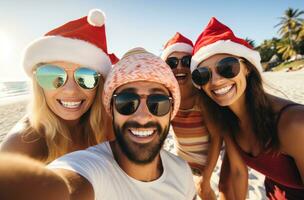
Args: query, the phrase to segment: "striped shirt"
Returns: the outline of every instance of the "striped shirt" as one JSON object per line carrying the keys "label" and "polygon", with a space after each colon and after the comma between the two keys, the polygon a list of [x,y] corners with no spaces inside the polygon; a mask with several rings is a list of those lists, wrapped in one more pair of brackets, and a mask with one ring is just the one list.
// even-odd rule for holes
{"label": "striped shirt", "polygon": [[177,149],[177,154],[189,163],[190,167],[193,169],[200,169],[206,165],[209,145],[210,141],[209,137],[209,133],[207,129],[203,118],[202,113],[198,108],[192,108],[194,109],[182,110],[180,109],[175,117],[172,122],[173,129],[175,134],[174,136]]}

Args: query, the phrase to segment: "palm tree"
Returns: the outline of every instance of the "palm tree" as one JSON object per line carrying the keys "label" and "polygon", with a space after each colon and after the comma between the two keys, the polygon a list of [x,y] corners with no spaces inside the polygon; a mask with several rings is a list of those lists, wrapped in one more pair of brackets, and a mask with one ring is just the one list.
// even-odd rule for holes
{"label": "palm tree", "polygon": [[282,20],[274,27],[279,27],[279,34],[285,38],[287,38],[291,39],[291,37],[296,31],[297,27],[301,24],[302,20],[300,17],[304,12],[303,10],[299,11],[299,9],[295,9],[289,8],[284,12],[284,16],[279,18]]}
{"label": "palm tree", "polygon": [[263,41],[261,45],[255,48],[255,49],[259,51],[261,56],[261,62],[268,62],[272,57],[272,56],[276,54],[280,59],[281,57],[281,56],[277,51],[277,47],[278,43],[280,40],[276,38],[271,38],[273,39],[265,40]]}
{"label": "palm tree", "polygon": [[254,49],[255,47],[255,41],[247,37],[245,39]]}
{"label": "palm tree", "polygon": [[274,27],[279,27],[279,34],[283,37],[281,42],[280,43],[277,48],[279,53],[282,53],[284,59],[287,59],[292,56],[297,54],[296,42],[297,36],[298,38],[297,33],[301,24],[303,20],[300,17],[304,12],[303,10],[288,8],[284,13],[284,17],[280,17],[281,21]]}
{"label": "palm tree", "polygon": [[304,40],[304,20],[301,20],[301,23],[298,27],[297,32],[297,36],[296,40],[299,41]]}
{"label": "palm tree", "polygon": [[294,47],[289,41],[289,39],[285,38],[286,39],[282,39],[278,42],[277,47],[278,52],[277,50],[277,52],[282,54],[282,58],[285,60],[286,60],[291,57],[297,54],[297,53]]}

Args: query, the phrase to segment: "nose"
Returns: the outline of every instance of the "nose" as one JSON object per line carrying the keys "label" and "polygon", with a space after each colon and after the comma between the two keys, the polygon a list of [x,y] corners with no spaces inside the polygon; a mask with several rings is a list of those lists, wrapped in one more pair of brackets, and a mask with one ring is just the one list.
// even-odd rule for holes
{"label": "nose", "polygon": [[66,94],[72,95],[78,93],[79,89],[79,87],[75,81],[73,75],[73,74],[68,73],[68,76],[66,82],[62,88],[62,92],[64,92]]}
{"label": "nose", "polygon": [[177,68],[182,69],[183,68],[181,60],[181,58],[179,58]]}
{"label": "nose", "polygon": [[212,70],[210,69],[212,71],[211,80],[211,84],[215,85],[219,83],[225,79],[217,73],[214,67]]}
{"label": "nose", "polygon": [[140,124],[144,124],[142,125],[146,124],[152,120],[153,116],[149,110],[146,104],[146,98],[142,98],[140,104],[138,108],[134,114],[134,120],[135,120]]}

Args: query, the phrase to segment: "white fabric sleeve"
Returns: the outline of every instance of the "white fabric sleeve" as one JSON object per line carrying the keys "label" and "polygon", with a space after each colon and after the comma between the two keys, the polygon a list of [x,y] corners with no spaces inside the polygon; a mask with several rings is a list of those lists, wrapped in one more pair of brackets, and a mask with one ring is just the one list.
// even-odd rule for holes
{"label": "white fabric sleeve", "polygon": [[75,172],[80,175],[87,179],[91,184],[94,190],[95,196],[96,197],[97,188],[103,188],[104,186],[103,176],[102,171],[103,171],[99,165],[103,166],[102,165],[98,156],[90,152],[86,151],[75,151],[77,152],[70,153],[63,156],[55,160],[48,165],[47,164],[47,168],[52,169],[64,169],[69,170]]}

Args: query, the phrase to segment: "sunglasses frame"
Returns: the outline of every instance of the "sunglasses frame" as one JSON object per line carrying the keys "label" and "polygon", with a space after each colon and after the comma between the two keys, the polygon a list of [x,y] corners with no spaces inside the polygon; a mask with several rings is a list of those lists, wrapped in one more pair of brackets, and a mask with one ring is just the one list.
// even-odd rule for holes
{"label": "sunglasses frame", "polygon": [[[178,66],[180,62],[182,67],[190,69],[191,64],[191,60],[192,56],[190,55],[186,55],[181,58],[180,59],[176,57],[168,57],[165,62],[166,62],[168,66],[172,69],[176,69]],[[177,64],[173,67],[171,67],[167,61],[169,60],[167,59],[173,59],[177,60]],[[190,59],[189,66],[185,66],[182,61],[184,59],[189,57]]]}
{"label": "sunglasses frame", "polygon": [[[240,66],[241,62],[245,62],[246,61],[242,58],[240,58],[229,56],[231,57],[226,57],[222,59],[217,62],[216,62],[215,66],[215,70],[217,74],[224,78],[230,79],[236,77],[240,72],[240,68],[241,68]],[[205,85],[211,80],[212,76],[212,69],[211,71],[210,67],[204,66],[202,67],[197,68],[191,73],[192,77],[192,81],[195,86],[200,88],[201,86]],[[223,75],[220,73],[219,72],[218,67],[219,69],[219,65],[218,64],[222,61],[228,58],[233,58],[237,60],[238,60],[238,72],[233,76],[231,76],[227,77]],[[209,77],[207,81],[205,83],[201,84],[197,84],[193,79],[193,73],[195,73],[195,71],[199,71],[201,69],[207,69]],[[199,72],[200,74],[202,73],[200,72]]]}
{"label": "sunglasses frame", "polygon": [[[112,101],[113,105],[115,105],[115,108],[119,114],[127,116],[132,115],[136,112],[140,105],[142,101],[141,100],[142,98],[146,98],[145,103],[149,111],[153,116],[160,117],[167,115],[170,111],[170,109],[173,105],[173,98],[170,96],[169,96],[162,94],[157,94],[159,93],[154,94],[144,95],[140,95],[136,93],[132,92],[123,92],[119,93],[113,94]],[[134,110],[134,111],[129,114],[124,114],[120,112],[117,108],[116,104],[115,103],[115,99],[121,94],[125,94],[123,93],[128,94],[134,94],[140,98],[137,99],[139,102],[137,106]],[[151,111],[149,105],[148,107],[148,102],[149,96],[153,96],[154,95],[161,95],[167,97],[168,97],[169,103],[170,103],[170,107],[167,112],[161,115],[157,115],[152,112]]]}
{"label": "sunglasses frame", "polygon": [[[94,90],[98,85],[100,80],[101,74],[95,70],[89,68],[87,67],[81,66],[74,70],[73,74],[73,78],[76,83],[81,89],[88,90]],[[76,75],[74,74],[78,71],[76,70],[83,69],[81,68],[89,69],[96,72],[98,77],[96,85],[92,88],[85,88],[81,86],[78,82],[75,77]],[[38,68],[45,66],[51,66],[56,67],[61,69],[65,72],[66,76],[66,79],[65,79],[63,84],[60,86],[56,88],[54,86],[54,89],[46,89],[47,90],[55,90],[60,88],[64,86],[68,80],[69,79],[67,71],[71,71],[73,70],[68,70],[61,67],[57,65],[51,64],[45,64],[38,66],[33,72],[34,75],[36,80],[40,87],[42,87],[44,90],[45,88],[40,85],[38,80],[37,79],[37,72]]]}

